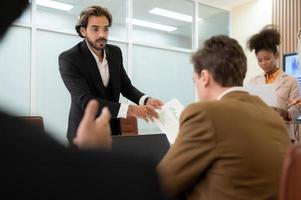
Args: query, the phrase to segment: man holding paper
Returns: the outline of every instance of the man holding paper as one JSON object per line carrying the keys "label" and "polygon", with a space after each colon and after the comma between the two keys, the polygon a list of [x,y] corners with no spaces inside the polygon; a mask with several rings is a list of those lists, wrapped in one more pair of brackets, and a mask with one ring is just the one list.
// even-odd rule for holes
{"label": "man holding paper", "polygon": [[194,66],[193,79],[195,83],[200,101],[185,108],[181,115],[179,133],[174,143],[158,166],[163,188],[166,193],[173,197],[184,196],[189,200],[216,199],[220,200],[231,199],[277,199],[277,186],[285,152],[289,146],[290,142],[284,122],[276,112],[262,101],[259,97],[251,95],[241,87],[246,73],[246,58],[242,49],[236,40],[223,35],[212,37],[204,43],[203,47],[192,56],[192,62]]}
{"label": "man holding paper", "polygon": [[[121,135],[121,130],[120,119],[130,116],[143,119],[148,122],[157,117],[157,113],[154,109],[159,108],[164,104],[160,100],[149,97],[133,86],[123,66],[122,53],[119,47],[113,45],[107,44],[109,33],[113,18],[111,14],[106,8],[99,6],[89,6],[80,13],[77,24],[75,28],[78,34],[83,40],[72,48],[63,52],[59,56],[59,67],[60,73],[65,85],[69,92],[71,97],[71,105],[69,113],[67,136],[68,141],[73,147],[73,140],[76,136],[76,131],[83,116],[86,105],[92,99],[96,99],[99,103],[98,115],[103,107],[108,107],[112,117],[110,121],[110,126],[112,131],[112,135]],[[123,103],[119,103],[120,95],[122,95],[137,105]]]}

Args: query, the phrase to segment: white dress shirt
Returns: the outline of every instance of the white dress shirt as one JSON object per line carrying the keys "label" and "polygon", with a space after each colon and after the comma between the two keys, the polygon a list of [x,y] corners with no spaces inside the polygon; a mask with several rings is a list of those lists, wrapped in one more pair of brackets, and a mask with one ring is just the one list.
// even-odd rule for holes
{"label": "white dress shirt", "polygon": [[[101,76],[102,81],[104,86],[107,87],[109,82],[110,76],[108,62],[106,58],[106,53],[103,49],[103,57],[102,62],[99,58],[90,48],[89,44],[87,42],[87,45],[90,51],[95,59],[96,62]],[[120,108],[118,112],[117,118],[126,118],[129,105],[130,104],[122,103],[121,102]],[[141,97],[139,101],[139,105],[143,105],[144,103],[144,101],[147,97],[147,95],[145,95]]]}

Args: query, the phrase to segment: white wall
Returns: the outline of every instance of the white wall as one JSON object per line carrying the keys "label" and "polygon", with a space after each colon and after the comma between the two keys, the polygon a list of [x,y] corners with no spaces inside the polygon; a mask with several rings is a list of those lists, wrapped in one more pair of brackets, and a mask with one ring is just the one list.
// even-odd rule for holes
{"label": "white wall", "polygon": [[230,36],[238,40],[244,49],[248,60],[248,69],[246,77],[245,82],[248,82],[250,78],[261,73],[262,72],[257,63],[255,55],[253,50],[252,54],[246,47],[246,43],[250,36],[258,32],[264,26],[272,23],[272,0],[255,0],[243,5],[233,8],[230,12]]}

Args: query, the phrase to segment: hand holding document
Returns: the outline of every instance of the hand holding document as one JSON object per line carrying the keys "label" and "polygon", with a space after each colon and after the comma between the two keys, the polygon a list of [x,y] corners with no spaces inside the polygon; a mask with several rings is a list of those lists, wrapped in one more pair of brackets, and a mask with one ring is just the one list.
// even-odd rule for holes
{"label": "hand holding document", "polygon": [[255,95],[260,97],[266,104],[272,107],[277,107],[278,105],[277,100],[277,96],[275,88],[273,84],[272,84],[254,85],[250,84],[243,87],[252,95]]}
{"label": "hand holding document", "polygon": [[175,140],[177,136],[179,129],[179,119],[184,107],[177,99],[172,99],[163,105],[160,110],[156,110],[159,116],[159,118],[155,120],[156,124],[158,125],[162,132],[166,134],[168,139],[171,144],[174,143]]}

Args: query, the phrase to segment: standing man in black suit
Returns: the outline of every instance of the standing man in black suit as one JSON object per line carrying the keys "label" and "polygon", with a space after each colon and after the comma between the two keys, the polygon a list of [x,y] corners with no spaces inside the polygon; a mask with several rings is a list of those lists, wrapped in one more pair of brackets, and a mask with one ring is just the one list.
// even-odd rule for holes
{"label": "standing man in black suit", "polygon": [[[121,131],[119,118],[125,118],[128,116],[133,116],[148,121],[158,117],[157,112],[153,109],[160,108],[163,104],[160,100],[148,97],[133,86],[123,66],[122,54],[120,48],[116,46],[107,44],[109,29],[112,23],[112,16],[107,9],[99,6],[91,6],[82,11],[77,24],[75,28],[80,37],[85,39],[70,49],[60,54],[59,59],[59,67],[62,78],[71,95],[71,106],[69,116],[69,121],[67,135],[70,144],[76,135],[76,131],[83,114],[88,101],[92,99],[97,99],[100,104],[99,112],[103,106],[108,107],[112,115],[112,119],[110,123],[113,135],[120,135]],[[120,93],[127,98],[138,105],[119,104]]]}

